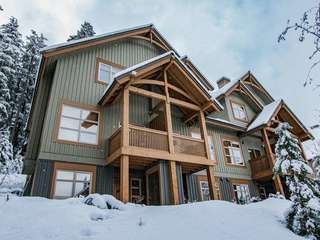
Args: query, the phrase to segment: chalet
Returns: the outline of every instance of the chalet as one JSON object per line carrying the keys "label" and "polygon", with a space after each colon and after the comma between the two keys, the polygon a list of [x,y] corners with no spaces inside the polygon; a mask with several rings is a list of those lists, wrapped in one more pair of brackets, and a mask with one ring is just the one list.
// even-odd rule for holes
{"label": "chalet", "polygon": [[31,195],[59,199],[91,193],[111,194],[123,201],[156,205],[165,204],[174,204],[211,199],[217,199],[247,203],[251,197],[258,196],[265,199],[269,193],[279,192],[286,194],[286,189],[281,178],[272,179],[272,168],[275,162],[274,152],[276,139],[274,129],[281,122],[288,122],[293,126],[292,133],[301,142],[312,138],[312,136],[283,100],[275,100],[249,71],[236,81],[224,77],[218,80],[216,89],[188,57],[182,57],[159,32],[152,24],[137,27],[47,47],[42,50],[42,57],[31,114],[28,124],[29,137],[24,168],[25,173],[32,175]]}

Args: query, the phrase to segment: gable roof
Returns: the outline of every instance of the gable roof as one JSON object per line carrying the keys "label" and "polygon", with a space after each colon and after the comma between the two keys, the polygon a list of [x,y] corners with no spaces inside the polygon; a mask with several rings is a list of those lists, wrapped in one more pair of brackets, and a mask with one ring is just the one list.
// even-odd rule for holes
{"label": "gable roof", "polygon": [[282,100],[278,100],[264,106],[263,109],[252,123],[247,127],[247,131],[250,131],[268,123],[271,119],[275,112],[279,106],[281,104]]}
{"label": "gable roof", "polygon": [[203,75],[199,69],[194,65],[190,58],[186,55],[184,56],[182,56],[181,59],[197,76],[198,77],[202,79],[202,81],[205,85],[208,90],[213,91],[214,89],[214,88],[207,78]]}
{"label": "gable roof", "polygon": [[[233,90],[237,85],[242,83],[250,93],[252,93],[252,92],[249,88],[245,86],[244,81],[247,79],[253,80],[255,84],[259,86],[266,96],[267,97],[272,101],[274,101],[274,99],[272,97],[261,84],[254,76],[249,70],[248,72],[244,74],[241,78],[234,80],[231,81],[225,85],[221,88],[215,90],[211,92],[211,95],[215,98],[219,100],[227,94],[232,92]],[[255,97],[258,102],[260,102],[260,100],[259,99]]]}
{"label": "gable roof", "polygon": [[308,139],[312,139],[314,138],[312,135],[304,125],[292,111],[285,103],[282,99],[281,99],[264,106],[262,111],[259,114],[247,128],[247,133],[255,131],[260,129],[263,127],[268,125],[275,116],[279,114],[282,110],[282,109],[291,117],[286,119],[284,120],[288,122],[292,125],[293,124],[298,125],[300,129],[305,135],[302,139],[304,140]]}
{"label": "gable roof", "polygon": [[190,69],[183,63],[179,56],[176,55],[174,51],[170,51],[163,54],[150,59],[120,71],[114,75],[112,82],[109,84],[104,93],[100,99],[98,103],[102,104],[104,99],[109,93],[114,86],[119,80],[123,78],[131,75],[132,76],[136,75],[136,71],[138,71],[143,68],[145,68],[150,65],[157,63],[159,61],[166,59],[166,58],[175,59],[177,63],[189,76],[205,94],[209,99],[213,101],[215,105],[219,110],[223,110],[223,106],[214,98],[211,97],[211,95],[198,77],[194,75]]}
{"label": "gable roof", "polygon": [[80,48],[84,45],[88,45],[93,46],[102,44],[108,41],[121,39],[122,38],[134,36],[135,34],[139,34],[143,33],[152,32],[166,48],[170,51],[174,51],[176,55],[180,57],[178,53],[170,44],[161,34],[153,24],[147,24],[138,26],[124,29],[103,34],[97,35],[91,37],[75,40],[70,41],[58,44],[51,45],[41,49],[41,53],[48,56],[62,54],[66,52],[70,52],[76,50]]}

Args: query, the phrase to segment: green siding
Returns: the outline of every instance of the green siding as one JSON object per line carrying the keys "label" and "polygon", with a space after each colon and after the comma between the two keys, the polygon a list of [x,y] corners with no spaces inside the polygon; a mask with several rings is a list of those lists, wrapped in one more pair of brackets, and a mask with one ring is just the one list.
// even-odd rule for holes
{"label": "green siding", "polygon": [[[60,144],[53,141],[53,133],[55,124],[57,120],[57,112],[59,109],[61,100],[70,100],[78,103],[96,105],[105,90],[106,86],[95,82],[95,74],[96,56],[128,67],[156,56],[161,53],[156,47],[147,41],[136,39],[124,40],[118,42],[110,43],[100,47],[87,49],[71,54],[63,56],[57,59],[57,64],[48,105],[47,106],[47,114],[45,118],[43,131],[41,140],[39,158],[66,161],[89,163],[102,164],[105,159],[105,145],[98,148],[94,147],[87,147],[68,144]],[[104,117],[104,141],[111,135],[114,130],[118,128],[120,108],[119,104],[115,104],[102,110]],[[136,102],[139,106],[138,108],[145,113],[145,108],[140,106],[141,103],[139,98]],[[134,116],[139,116],[139,112],[135,112]]]}
{"label": "green siding", "polygon": [[217,160],[217,164],[215,167],[215,175],[221,177],[239,178],[244,179],[250,179],[251,177],[250,169],[248,161],[248,157],[245,153],[247,147],[243,145],[241,139],[240,141],[243,154],[245,162],[245,167],[239,167],[226,165],[224,160],[222,143],[221,140],[222,135],[232,137],[236,137],[236,132],[225,130],[220,129],[222,128],[217,128],[210,125],[209,127],[208,125],[208,135],[213,136],[214,141]]}

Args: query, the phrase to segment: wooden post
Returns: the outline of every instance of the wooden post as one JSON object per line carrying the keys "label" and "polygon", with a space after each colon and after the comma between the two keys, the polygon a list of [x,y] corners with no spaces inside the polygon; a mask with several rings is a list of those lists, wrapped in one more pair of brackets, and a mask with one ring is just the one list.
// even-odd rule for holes
{"label": "wooden post", "polygon": [[207,170],[206,168],[207,173],[208,187],[209,185],[210,198],[211,200],[218,199],[218,195],[215,182],[214,171],[213,166],[207,166]]}
{"label": "wooden post", "polygon": [[129,144],[129,90],[128,88],[124,88],[122,96],[122,118],[121,125],[122,129],[121,133],[121,142],[123,147],[127,147]]}
{"label": "wooden post", "polygon": [[126,203],[129,201],[129,156],[125,155],[121,155],[120,160],[120,200]]}
{"label": "wooden post", "polygon": [[[122,95],[122,105],[121,134],[121,141],[122,147],[127,147],[129,144],[129,90],[128,88],[124,88]],[[126,203],[127,202],[129,201],[129,156],[127,155],[121,155],[120,160],[120,200]]]}
{"label": "wooden post", "polygon": [[210,149],[209,145],[207,129],[205,121],[205,117],[203,111],[200,111],[199,114],[199,122],[201,134],[202,139],[204,140],[206,155],[209,160],[210,158]]}
{"label": "wooden post", "polygon": [[168,161],[169,165],[170,182],[170,186],[172,195],[172,203],[176,205],[179,204],[179,199],[178,184],[176,170],[176,162],[174,161]]}
{"label": "wooden post", "polygon": [[[173,135],[172,124],[171,111],[170,98],[168,89],[167,70],[164,70],[164,74],[165,92],[166,96],[165,107],[166,125],[168,136],[168,143],[170,155],[174,153]],[[170,187],[172,195],[172,203],[176,205],[179,204],[179,198],[178,185],[176,169],[176,162],[174,161],[168,161],[169,166],[170,180]]]}
{"label": "wooden post", "polygon": [[[275,163],[274,155],[273,155],[269,140],[266,129],[264,127],[262,130],[263,141],[264,141],[266,153],[270,164],[270,166],[272,169]],[[275,177],[274,181],[276,189],[276,191],[282,193],[280,194],[285,195],[284,192],[280,177],[278,176]]]}

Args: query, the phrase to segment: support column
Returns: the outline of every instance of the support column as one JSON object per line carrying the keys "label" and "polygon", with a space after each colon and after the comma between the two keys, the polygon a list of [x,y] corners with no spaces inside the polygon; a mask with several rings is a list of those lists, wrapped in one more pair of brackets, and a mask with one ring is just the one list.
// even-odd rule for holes
{"label": "support column", "polygon": [[207,173],[208,185],[209,186],[210,198],[211,200],[218,199],[218,195],[216,187],[215,179],[214,175],[214,171],[213,166],[207,166],[207,170],[206,168]]}
{"label": "support column", "polygon": [[[125,148],[129,146],[129,89],[125,87],[122,94],[122,110],[121,129],[121,145]],[[121,155],[120,160],[120,200],[126,203],[127,202],[129,201],[129,156],[127,155]]]}
{"label": "support column", "polygon": [[[274,155],[273,155],[269,140],[266,129],[264,127],[262,130],[263,141],[264,141],[266,153],[269,161],[270,166],[272,169],[275,164],[275,162]],[[278,176],[275,177],[274,181],[276,189],[276,191],[281,193],[283,196],[285,195],[284,192],[280,177]]]}
{"label": "support column", "polygon": [[206,125],[205,118],[203,111],[200,111],[199,114],[199,121],[201,136],[204,141],[205,146],[206,156],[209,160],[210,158],[210,149],[209,145],[207,129]]}
{"label": "support column", "polygon": [[120,158],[120,200],[126,203],[129,201],[129,156],[125,155],[122,155]]}
{"label": "support column", "polygon": [[176,162],[174,161],[168,161],[169,165],[170,183],[171,192],[172,198],[172,203],[175,205],[179,204],[179,197],[178,184],[177,177],[176,166]]}
{"label": "support column", "polygon": [[[165,92],[166,96],[165,107],[166,125],[168,138],[168,150],[170,154],[173,154],[174,152],[173,136],[171,135],[173,134],[172,125],[171,111],[170,98],[168,89],[167,72],[168,71],[164,70],[164,74]],[[172,160],[168,161],[169,166],[170,182],[170,186],[172,198],[172,203],[176,205],[179,204],[179,198],[178,183],[176,169],[176,161],[170,161]]]}

